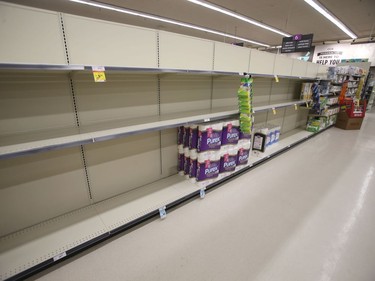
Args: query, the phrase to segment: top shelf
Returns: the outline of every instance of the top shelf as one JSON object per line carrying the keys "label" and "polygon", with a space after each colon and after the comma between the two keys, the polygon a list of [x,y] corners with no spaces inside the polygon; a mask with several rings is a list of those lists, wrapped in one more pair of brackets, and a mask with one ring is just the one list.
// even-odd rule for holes
{"label": "top shelf", "polygon": [[[79,71],[92,71],[92,67],[96,66],[80,65],[65,65],[43,64],[18,64],[4,63],[0,63],[0,70],[29,71],[60,71],[64,72]],[[244,75],[244,73],[235,72],[213,71],[196,70],[182,69],[170,69],[158,68],[124,67],[108,66],[104,66],[106,72],[107,71],[127,72],[132,73],[173,73],[190,74],[223,75]]]}
{"label": "top shelf", "polygon": [[[223,107],[212,110],[204,110],[192,111],[161,116],[155,116],[126,120],[115,120],[92,125],[54,129],[46,131],[41,131],[29,133],[23,133],[4,136],[0,137],[0,159],[4,159],[33,154],[46,151],[59,149],[97,142],[105,141],[122,137],[148,132],[161,130],[190,124],[207,122],[225,118],[237,117],[238,113],[238,109],[233,106],[231,107]],[[303,104],[306,102],[298,100],[289,102],[265,105],[254,107],[254,113],[280,108]]]}
{"label": "top shelf", "polygon": [[[283,75],[263,74],[242,72],[220,71],[211,71],[188,69],[160,68],[131,67],[105,66],[104,65],[105,71],[118,72],[125,72],[135,74],[180,74],[203,75],[216,75],[237,76],[241,76],[250,75],[254,77],[274,78],[276,76],[279,78],[290,79],[313,80],[316,78],[297,76]],[[24,64],[4,63],[0,63],[0,71],[53,71],[64,72],[87,71],[92,71],[92,67],[96,66],[84,65],[72,65],[50,64]]]}

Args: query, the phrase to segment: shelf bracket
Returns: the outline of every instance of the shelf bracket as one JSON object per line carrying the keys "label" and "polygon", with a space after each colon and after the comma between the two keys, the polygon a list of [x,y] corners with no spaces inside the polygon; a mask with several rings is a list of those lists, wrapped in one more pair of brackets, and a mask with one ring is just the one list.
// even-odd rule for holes
{"label": "shelf bracket", "polygon": [[161,219],[165,219],[167,215],[166,210],[166,206],[162,206],[164,207],[159,208],[159,214]]}

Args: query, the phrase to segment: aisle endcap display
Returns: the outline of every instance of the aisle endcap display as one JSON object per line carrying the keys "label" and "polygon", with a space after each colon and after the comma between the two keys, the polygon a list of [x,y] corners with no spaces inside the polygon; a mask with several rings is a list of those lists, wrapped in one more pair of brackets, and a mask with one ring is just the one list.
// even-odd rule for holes
{"label": "aisle endcap display", "polygon": [[341,111],[337,116],[337,120],[335,124],[335,127],[346,130],[358,130],[360,129],[364,118],[362,117],[349,117],[346,111]]}
{"label": "aisle endcap display", "polygon": [[350,118],[364,118],[366,107],[366,102],[361,100],[361,95],[364,79],[365,72],[362,68],[351,66],[337,66],[328,68],[328,80],[314,82],[304,84],[301,91],[301,98],[311,95],[313,100],[312,108],[310,112],[306,127],[307,131],[316,132],[329,126],[337,124],[335,126],[344,129],[351,128],[360,128],[361,122],[353,121],[352,123],[357,125],[351,125]]}

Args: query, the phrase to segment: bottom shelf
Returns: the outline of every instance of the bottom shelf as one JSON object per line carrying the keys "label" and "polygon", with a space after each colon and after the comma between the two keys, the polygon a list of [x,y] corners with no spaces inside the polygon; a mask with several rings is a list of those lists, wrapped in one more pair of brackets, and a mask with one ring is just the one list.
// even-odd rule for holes
{"label": "bottom shelf", "polygon": [[40,268],[48,266],[61,259],[112,235],[117,232],[130,227],[128,224],[133,224],[139,219],[157,215],[160,208],[172,203],[192,194],[200,188],[175,175],[109,199],[78,210],[41,223],[25,229],[0,238],[0,280],[4,280],[12,277],[16,280],[32,274]]}
{"label": "bottom shelf", "polygon": [[316,133],[309,132],[304,129],[295,129],[282,135],[280,140],[278,143],[274,144],[267,148],[264,153],[253,153],[252,157],[251,157],[249,162],[249,166],[255,165],[280,153],[280,152],[290,148],[295,145],[311,137]]}
{"label": "bottom shelf", "polygon": [[[116,233],[130,228],[135,225],[159,214],[159,207],[168,209],[199,195],[201,187],[191,183],[179,175],[175,175],[92,205],[53,219],[0,238],[0,280],[15,280],[22,279],[33,274],[38,271],[53,264],[58,261],[111,236]],[[301,129],[297,129],[283,135],[280,141],[267,149],[266,152],[251,157],[248,164],[227,178],[221,179],[206,187],[209,189],[225,181],[229,178],[235,176],[268,159],[302,142],[316,134]]]}

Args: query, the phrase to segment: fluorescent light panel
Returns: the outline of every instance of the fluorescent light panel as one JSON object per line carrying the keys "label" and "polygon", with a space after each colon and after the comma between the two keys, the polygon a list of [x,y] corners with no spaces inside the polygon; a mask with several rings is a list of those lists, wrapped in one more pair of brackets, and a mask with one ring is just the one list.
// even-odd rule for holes
{"label": "fluorescent light panel", "polygon": [[158,21],[167,23],[184,27],[201,31],[234,39],[266,47],[270,47],[269,45],[255,41],[251,40],[245,38],[232,35],[217,31],[190,24],[169,19],[148,14],[128,9],[118,7],[93,1],[81,0],[69,0],[72,2],[78,3],[91,6],[109,10],[121,13],[137,16]]}
{"label": "fluorescent light panel", "polygon": [[317,1],[313,0],[303,0],[307,3],[317,11],[333,23],[349,36],[353,39],[357,39],[357,36],[347,27],[338,19],[330,12],[323,6]]}
{"label": "fluorescent light panel", "polygon": [[276,33],[285,37],[288,37],[293,36],[292,35],[279,30],[272,27],[259,22],[255,20],[236,13],[229,10],[213,4],[209,3],[205,1],[195,0],[188,0],[188,1],[193,3],[207,8],[227,15],[238,19],[257,26],[270,31]]}

